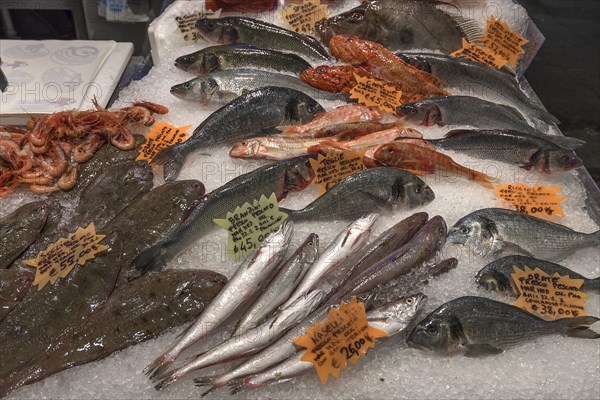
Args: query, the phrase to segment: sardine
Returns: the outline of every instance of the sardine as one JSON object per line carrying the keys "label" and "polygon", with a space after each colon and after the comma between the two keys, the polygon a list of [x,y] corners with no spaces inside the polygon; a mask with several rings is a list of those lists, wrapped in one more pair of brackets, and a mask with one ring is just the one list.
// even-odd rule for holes
{"label": "sardine", "polygon": [[282,309],[288,306],[298,298],[314,289],[319,288],[319,284],[323,282],[330,273],[345,262],[352,255],[361,250],[368,240],[372,229],[378,217],[378,214],[370,214],[366,216],[358,219],[347,226],[322,253],[309,269],[303,279],[285,303],[281,304]]}
{"label": "sardine", "polygon": [[564,259],[579,249],[587,247],[592,247],[600,245],[600,230],[589,234],[576,231],[565,226],[547,221],[511,210],[499,208],[488,208],[475,211],[460,219],[449,231],[447,241],[451,243],[463,246],[468,246],[475,254],[497,258],[501,255],[520,254],[553,261]]}
{"label": "sardine", "polygon": [[166,148],[159,152],[152,162],[163,165],[165,180],[172,180],[176,179],[187,156],[192,153],[209,146],[240,141],[248,137],[258,136],[263,132],[284,124],[298,124],[308,122],[315,115],[325,111],[320,104],[305,94],[292,89],[268,86],[247,93],[235,99],[213,113],[200,124],[194,131],[192,136],[184,142]]}
{"label": "sardine", "polygon": [[0,269],[0,323],[10,312],[25,296],[29,290],[34,280],[34,275],[33,270],[29,271],[16,269]]}
{"label": "sardine", "polygon": [[263,349],[276,340],[289,329],[301,321],[317,308],[323,297],[323,292],[314,291],[297,299],[288,307],[272,318],[256,327],[252,328],[238,336],[234,336],[228,340],[206,352],[199,355],[192,361],[182,367],[156,378],[161,381],[156,384],[155,389],[160,390],[173,383],[192,372],[210,366],[253,354]]}
{"label": "sardine", "polygon": [[264,166],[233,179],[229,182],[208,194],[198,204],[191,208],[178,228],[160,242],[140,253],[133,262],[134,266],[143,273],[159,270],[170,260],[216,227],[213,220],[226,217],[227,213],[235,209],[235,207],[259,198],[263,195],[268,196],[274,192],[279,201],[287,196],[289,192],[303,190],[312,180],[314,175],[307,157],[299,157]]}
{"label": "sardine", "polygon": [[238,323],[232,336],[236,336],[240,335],[262,323],[269,314],[286,301],[294,290],[302,280],[308,270],[313,264],[317,258],[319,240],[317,235],[313,233],[302,243],[290,258],[285,263],[261,295],[244,314]]}
{"label": "sardine", "polygon": [[430,314],[414,328],[407,340],[409,346],[424,350],[429,350],[449,355],[461,352],[466,356],[473,357],[499,354],[510,348],[545,335],[558,334],[571,337],[591,339],[600,338],[599,334],[588,328],[600,319],[590,316],[560,319],[552,321],[546,321],[517,307],[481,297],[465,296],[445,303]]}
{"label": "sardine", "polygon": [[511,130],[498,130],[454,130],[447,133],[444,138],[429,141],[439,149],[455,151],[479,158],[496,160],[518,165],[527,170],[534,170],[546,173],[571,170],[583,164],[580,158],[572,151],[586,143],[578,138],[558,136],[536,136]]}
{"label": "sardine", "polygon": [[105,358],[115,352],[158,336],[170,329],[183,324],[197,317],[224,286],[227,280],[223,275],[211,271],[173,269],[143,277],[114,291],[104,306],[89,316],[83,324],[70,333],[53,342],[50,349],[21,369],[12,372],[10,376],[0,381],[0,397],[21,386],[35,382],[66,369]]}
{"label": "sardine", "polygon": [[286,220],[278,229],[266,238],[257,250],[253,257],[246,260],[237,270],[223,289],[207,307],[197,320],[190,326],[177,342],[145,368],[144,372],[151,378],[156,375],[162,375],[181,353],[185,349],[213,332],[228,317],[242,306],[257,292],[264,288],[276,272],[291,240],[292,230],[292,223]]}
{"label": "sardine", "polygon": [[[411,323],[418,312],[424,304],[427,298],[423,293],[417,293],[417,294],[404,297],[371,311],[367,312],[367,320],[370,326],[388,333],[386,337],[377,339],[377,348],[383,342],[405,330]],[[243,390],[255,389],[270,383],[281,383],[303,374],[314,369],[313,363],[300,360],[305,351],[303,349],[285,361],[265,371],[255,374],[247,376],[231,385],[231,394],[236,394]]]}
{"label": "sardine", "polygon": [[16,259],[37,239],[45,225],[49,212],[49,208],[46,202],[42,201],[35,201],[24,205],[20,207],[0,220],[0,269],[8,268],[12,263]]}
{"label": "sardine", "polygon": [[258,89],[265,86],[273,86],[284,87],[302,92],[317,100],[338,101],[346,101],[348,96],[324,91],[314,88],[296,77],[284,74],[253,69],[236,69],[210,73],[205,76],[198,77],[183,83],[173,86],[170,91],[174,96],[182,99],[207,104],[212,101],[229,101],[249,91]]}
{"label": "sardine", "polygon": [[551,276],[557,273],[562,276],[567,276],[573,279],[582,279],[583,283],[580,289],[585,292],[595,293],[600,294],[600,278],[590,279],[564,266],[547,261],[525,256],[516,255],[503,257],[488,264],[477,273],[476,278],[478,284],[488,290],[502,293],[506,293],[515,297],[519,297],[519,292],[513,280],[511,275],[515,273],[514,267],[524,270],[526,266],[532,269],[538,268]]}
{"label": "sardine", "polygon": [[448,12],[439,8],[444,3],[432,1],[397,0],[370,0],[350,10],[316,24],[316,29],[324,43],[328,43],[334,35],[340,34],[357,36],[369,40],[377,41],[391,50],[425,49],[439,50],[448,54],[461,48],[463,36],[469,41],[473,41],[481,36],[481,31],[474,21],[468,20],[452,15]]}
{"label": "sardine", "polygon": [[498,104],[474,97],[466,96],[448,96],[444,97],[433,97],[409,104],[402,105],[396,108],[396,113],[404,122],[422,126],[439,126],[443,127],[447,125],[470,127],[478,129],[503,129],[514,130],[536,136],[546,136],[544,133],[531,126],[523,116],[513,107]]}
{"label": "sardine", "polygon": [[415,175],[397,168],[385,167],[364,170],[351,175],[340,182],[304,208],[299,210],[280,209],[288,214],[292,220],[297,221],[318,220],[324,218],[350,220],[378,210],[387,213],[402,209],[411,209],[425,205],[434,200],[435,196],[431,188]]}
{"label": "sardine", "polygon": [[558,119],[530,99],[520,88],[518,82],[512,73],[506,70],[493,68],[467,59],[432,53],[395,53],[401,59],[417,68],[430,73],[445,82],[451,87],[457,88],[463,91],[468,91],[471,96],[483,98],[493,102],[507,103],[519,109],[523,109],[527,117],[532,117],[543,121],[547,124],[559,123]]}
{"label": "sardine", "polygon": [[299,33],[259,20],[243,17],[224,17],[219,19],[207,18],[201,18],[196,23],[196,27],[204,39],[213,43],[226,44],[243,43],[267,49],[290,51],[304,55],[314,59],[329,60],[329,53],[318,40],[310,36]]}
{"label": "sardine", "polygon": [[204,75],[215,72],[243,68],[252,68],[276,70],[276,71],[298,75],[311,66],[309,63],[297,55],[272,50],[262,49],[247,45],[241,44],[239,45],[221,45],[208,47],[190,54],[178,57],[175,61],[175,66],[184,71],[198,75]]}

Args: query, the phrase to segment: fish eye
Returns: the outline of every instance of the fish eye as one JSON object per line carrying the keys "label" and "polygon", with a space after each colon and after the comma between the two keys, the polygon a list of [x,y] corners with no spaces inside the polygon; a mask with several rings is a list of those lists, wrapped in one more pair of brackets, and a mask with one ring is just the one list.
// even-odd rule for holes
{"label": "fish eye", "polygon": [[413,107],[412,107],[410,108],[409,109],[409,113],[413,115],[417,114],[417,109]]}
{"label": "fish eye", "polygon": [[353,42],[353,38],[351,37],[347,37],[346,40],[346,42]]}
{"label": "fish eye", "polygon": [[566,163],[570,161],[571,159],[571,157],[567,155],[564,155],[559,158],[560,163],[561,162]]}
{"label": "fish eye", "polygon": [[439,229],[438,227],[438,232],[440,235],[444,235],[445,233],[444,229],[441,227]]}
{"label": "fish eye", "polygon": [[436,335],[437,333],[437,328],[435,326],[431,326],[427,328],[427,333],[431,335]]}
{"label": "fish eye", "polygon": [[309,113],[312,113],[316,112],[316,107],[313,105],[309,105],[307,109]]}
{"label": "fish eye", "polygon": [[317,67],[317,72],[320,73],[326,73],[326,68],[324,67],[319,67],[318,69]]}
{"label": "fish eye", "polygon": [[364,19],[364,15],[360,12],[355,12],[351,14],[350,19],[351,21],[355,22],[359,22],[363,20]]}
{"label": "fish eye", "polygon": [[184,86],[185,89],[187,89],[191,88],[191,84],[190,83],[186,83]]}
{"label": "fish eye", "polygon": [[470,228],[468,227],[463,227],[460,229],[460,233],[465,234],[469,233],[470,232]]}
{"label": "fish eye", "polygon": [[414,301],[413,298],[408,298],[407,297],[406,302],[408,305],[412,305]]}
{"label": "fish eye", "polygon": [[418,194],[422,193],[424,190],[425,189],[421,186],[417,186],[415,189],[415,192]]}
{"label": "fish eye", "polygon": [[204,28],[209,31],[211,31],[215,29],[215,25],[213,21],[207,20],[205,21],[204,22]]}

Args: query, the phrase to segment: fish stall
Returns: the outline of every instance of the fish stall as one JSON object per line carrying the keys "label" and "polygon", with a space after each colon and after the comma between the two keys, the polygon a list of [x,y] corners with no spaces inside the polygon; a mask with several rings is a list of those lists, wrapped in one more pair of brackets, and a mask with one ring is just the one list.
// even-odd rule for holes
{"label": "fish stall", "polygon": [[119,91],[117,100],[106,109],[94,100],[90,109],[33,116],[26,125],[0,127],[0,396],[7,398],[126,398],[130,399],[238,398],[330,399],[335,398],[599,398],[600,390],[600,193],[574,151],[585,143],[562,135],[556,118],[545,109],[522,76],[544,40],[522,6],[512,1],[317,1],[174,1],[149,27],[154,65],[147,75]]}

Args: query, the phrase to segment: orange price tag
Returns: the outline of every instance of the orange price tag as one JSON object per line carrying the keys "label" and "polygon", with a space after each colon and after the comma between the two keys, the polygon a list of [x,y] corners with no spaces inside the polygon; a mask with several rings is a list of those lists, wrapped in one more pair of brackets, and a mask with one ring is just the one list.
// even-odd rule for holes
{"label": "orange price tag", "polygon": [[187,129],[188,129],[192,126],[190,125],[178,128],[172,126],[165,122],[157,122],[146,135],[146,142],[141,147],[138,155],[135,161],[146,160],[150,163],[159,151],[175,144],[184,142],[188,137]]}
{"label": "orange price tag", "polygon": [[368,325],[364,304],[353,297],[349,303],[342,302],[339,307],[332,307],[324,322],[317,322],[313,328],[307,328],[305,335],[294,340],[293,343],[306,349],[301,359],[305,361],[312,362],[322,383],[325,384],[330,374],[338,378],[340,370],[347,367],[347,362],[356,363],[360,356],[366,354],[368,348],[374,347],[375,339],[387,336],[387,333]]}
{"label": "orange price tag", "polygon": [[521,183],[515,184],[500,185],[495,188],[496,195],[504,202],[515,208],[518,211],[532,216],[553,218],[555,216],[564,217],[565,214],[560,204],[566,197],[557,193],[561,190],[560,186],[552,187],[545,185],[540,186],[536,185],[531,187]]}
{"label": "orange price tag", "polygon": [[312,169],[316,175],[311,184],[320,185],[320,190],[319,195],[321,195],[347,177],[355,173],[366,169],[363,160],[365,150],[361,152],[353,151],[342,151],[329,154],[325,156],[319,154],[317,160],[309,159]]}
{"label": "orange price tag", "polygon": [[375,106],[384,111],[395,113],[396,109],[401,103],[402,92],[392,85],[387,84],[386,81],[367,77],[362,77],[354,72],[354,77],[357,83],[350,91],[351,99],[356,99],[361,104],[368,106]]}
{"label": "orange price tag", "polygon": [[329,18],[327,11],[327,4],[320,4],[320,0],[304,0],[297,4],[293,4],[285,5],[281,12],[282,19],[287,22],[291,29],[296,32],[307,33],[314,32],[315,24],[320,20]]}
{"label": "orange price tag", "polygon": [[464,39],[462,39],[463,47],[450,55],[459,58],[464,58],[496,68],[502,68],[507,62],[501,58],[488,48],[477,44],[468,42]]}
{"label": "orange price tag", "polygon": [[551,276],[537,267],[533,270],[526,266],[523,271],[513,265],[514,272],[511,276],[520,295],[513,305],[524,309],[529,312],[536,314],[545,319],[553,319],[583,316],[587,315],[584,308],[584,304],[589,296],[579,290],[584,282],[584,279],[573,279],[566,276],[562,276],[557,273]]}

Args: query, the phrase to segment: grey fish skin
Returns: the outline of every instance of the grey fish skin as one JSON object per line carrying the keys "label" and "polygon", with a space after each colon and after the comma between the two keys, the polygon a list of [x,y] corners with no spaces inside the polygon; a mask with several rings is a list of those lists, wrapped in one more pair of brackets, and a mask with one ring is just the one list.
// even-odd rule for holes
{"label": "grey fish skin", "polygon": [[0,269],[0,323],[11,311],[25,296],[33,283],[34,277],[33,269],[29,270],[9,269]]}
{"label": "grey fish skin", "polygon": [[298,55],[265,49],[260,49],[253,46],[245,45],[220,45],[208,47],[193,53],[178,57],[175,62],[175,66],[184,71],[202,76],[207,74],[216,72],[242,68],[252,68],[276,70],[276,71],[298,75],[312,66]]}
{"label": "grey fish skin", "polygon": [[511,275],[515,273],[513,266],[518,268],[524,270],[526,266],[532,269],[538,268],[552,276],[557,273],[562,276],[566,275],[573,279],[582,279],[583,283],[580,289],[585,292],[595,293],[600,294],[600,278],[590,279],[568,268],[558,264],[547,261],[525,256],[517,255],[503,257],[490,263],[484,267],[477,273],[476,278],[478,284],[488,290],[500,293],[505,293],[514,297],[519,297],[518,290],[515,285]]}
{"label": "grey fish skin", "polygon": [[204,105],[215,101],[231,100],[249,91],[258,89],[265,86],[273,86],[284,87],[300,91],[317,100],[340,101],[346,101],[349,97],[344,94],[327,92],[315,88],[296,77],[284,74],[254,69],[236,69],[210,73],[205,76],[198,77],[183,83],[173,86],[170,91],[174,96],[184,100],[199,102]]}
{"label": "grey fish skin", "polygon": [[395,113],[405,122],[422,126],[431,126],[435,125],[443,127],[447,125],[470,126],[477,129],[510,129],[536,136],[546,136],[546,134],[529,125],[525,118],[515,109],[509,106],[501,105],[471,96],[449,96],[445,97],[433,97],[409,104],[398,106]]}
{"label": "grey fish skin", "polygon": [[187,156],[192,153],[209,146],[237,142],[247,138],[259,135],[264,131],[283,125],[292,125],[301,124],[309,121],[317,114],[325,111],[319,103],[304,93],[288,88],[267,86],[242,95],[214,112],[195,129],[192,136],[184,142],[165,148],[155,156],[153,163],[163,165],[165,180],[170,181],[176,179]]}
{"label": "grey fish skin", "polygon": [[294,290],[302,280],[306,273],[317,258],[318,253],[319,239],[315,233],[309,235],[305,241],[300,245],[294,253],[284,264],[265,290],[240,319],[232,336],[236,336],[240,335],[262,323],[269,314],[286,301]]}
{"label": "grey fish skin", "polygon": [[310,36],[299,33],[259,20],[243,17],[225,17],[214,19],[199,19],[196,23],[196,27],[207,41],[223,44],[243,43],[261,48],[290,51],[304,55],[317,60],[329,60],[329,53],[318,40]]}
{"label": "grey fish skin", "polygon": [[227,280],[223,275],[208,270],[182,270],[176,269],[148,275],[114,291],[104,306],[91,314],[81,326],[53,343],[50,351],[45,353],[22,369],[13,372],[8,378],[0,380],[0,397],[5,395],[21,386],[35,382],[66,369],[105,358],[115,352],[158,336],[170,329],[183,324],[198,316],[223,287]]}
{"label": "grey fish skin", "polygon": [[565,336],[592,339],[600,338],[599,334],[587,327],[600,319],[589,316],[546,321],[517,307],[485,298],[472,296],[467,296],[456,299],[444,304],[430,314],[414,328],[407,340],[409,346],[424,350],[429,350],[448,355],[463,352],[465,356],[474,357],[499,354],[510,348],[545,335],[558,334]]}
{"label": "grey fish skin", "polygon": [[467,246],[477,255],[497,258],[503,255],[516,254],[527,255],[552,261],[557,261],[565,258],[581,248],[596,246],[600,245],[600,230],[589,234],[576,231],[565,226],[547,221],[511,210],[499,208],[488,208],[475,211],[460,219],[449,231],[447,241],[456,245]]}
{"label": "grey fish skin", "polygon": [[20,207],[0,220],[0,269],[8,268],[12,263],[16,259],[37,239],[45,224],[48,216],[49,210],[48,204],[43,201],[36,201],[24,205]]}
{"label": "grey fish skin", "polygon": [[260,293],[278,270],[280,263],[284,256],[291,239],[292,231],[292,222],[285,220],[277,230],[267,236],[254,255],[245,261],[237,270],[223,289],[207,307],[197,320],[189,327],[173,346],[168,349],[145,368],[144,372],[151,378],[162,375],[182,352],[190,346],[208,335],[218,327],[231,315],[245,305],[256,293]]}
{"label": "grey fish skin", "polygon": [[469,95],[503,103],[507,103],[524,111],[527,117],[533,117],[548,124],[559,123],[558,119],[530,100],[520,88],[517,80],[510,72],[501,69],[491,68],[471,60],[433,53],[396,53],[403,61],[417,68],[425,71],[440,79],[451,87],[469,91]]}
{"label": "grey fish skin", "polygon": [[430,259],[444,245],[447,230],[444,219],[440,216],[435,216],[424,225],[410,241],[377,263],[373,265],[362,273],[349,281],[338,291],[334,297],[334,302],[344,297],[366,293],[399,277],[407,274],[413,269]]}
{"label": "grey fish skin", "polygon": [[[441,51],[448,54],[461,48],[463,35],[459,26],[448,14],[436,7],[435,1],[389,0],[370,0],[359,6],[323,21],[319,21],[315,27],[322,41],[327,44],[334,35],[349,35],[377,42],[383,45],[391,51],[428,48]],[[467,39],[480,36],[481,32],[471,23],[465,22],[464,29]]]}
{"label": "grey fish skin", "polygon": [[317,220],[325,218],[347,220],[351,220],[375,211],[380,211],[388,213],[401,209],[411,209],[425,205],[434,200],[435,196],[430,187],[419,178],[412,174],[397,168],[389,167],[379,167],[361,171],[351,175],[340,182],[304,208],[300,210],[281,209],[294,221],[304,221]]}
{"label": "grey fish skin", "polygon": [[178,228],[161,241],[143,251],[134,259],[132,264],[143,273],[159,270],[172,258],[216,227],[213,220],[225,218],[228,212],[233,211],[235,207],[259,198],[263,195],[268,196],[274,192],[279,201],[286,197],[289,192],[303,190],[312,180],[314,176],[309,161],[309,157],[298,157],[267,165],[233,179],[229,182],[208,194],[194,207],[189,212]]}
{"label": "grey fish skin", "polygon": [[455,130],[448,132],[444,138],[435,140],[429,140],[437,149],[456,151],[478,158],[489,159],[515,164],[526,170],[534,170],[545,173],[550,173],[570,170],[583,165],[583,161],[572,151],[586,143],[576,138],[559,136],[550,136],[542,137],[511,130],[493,129],[495,130]]}

